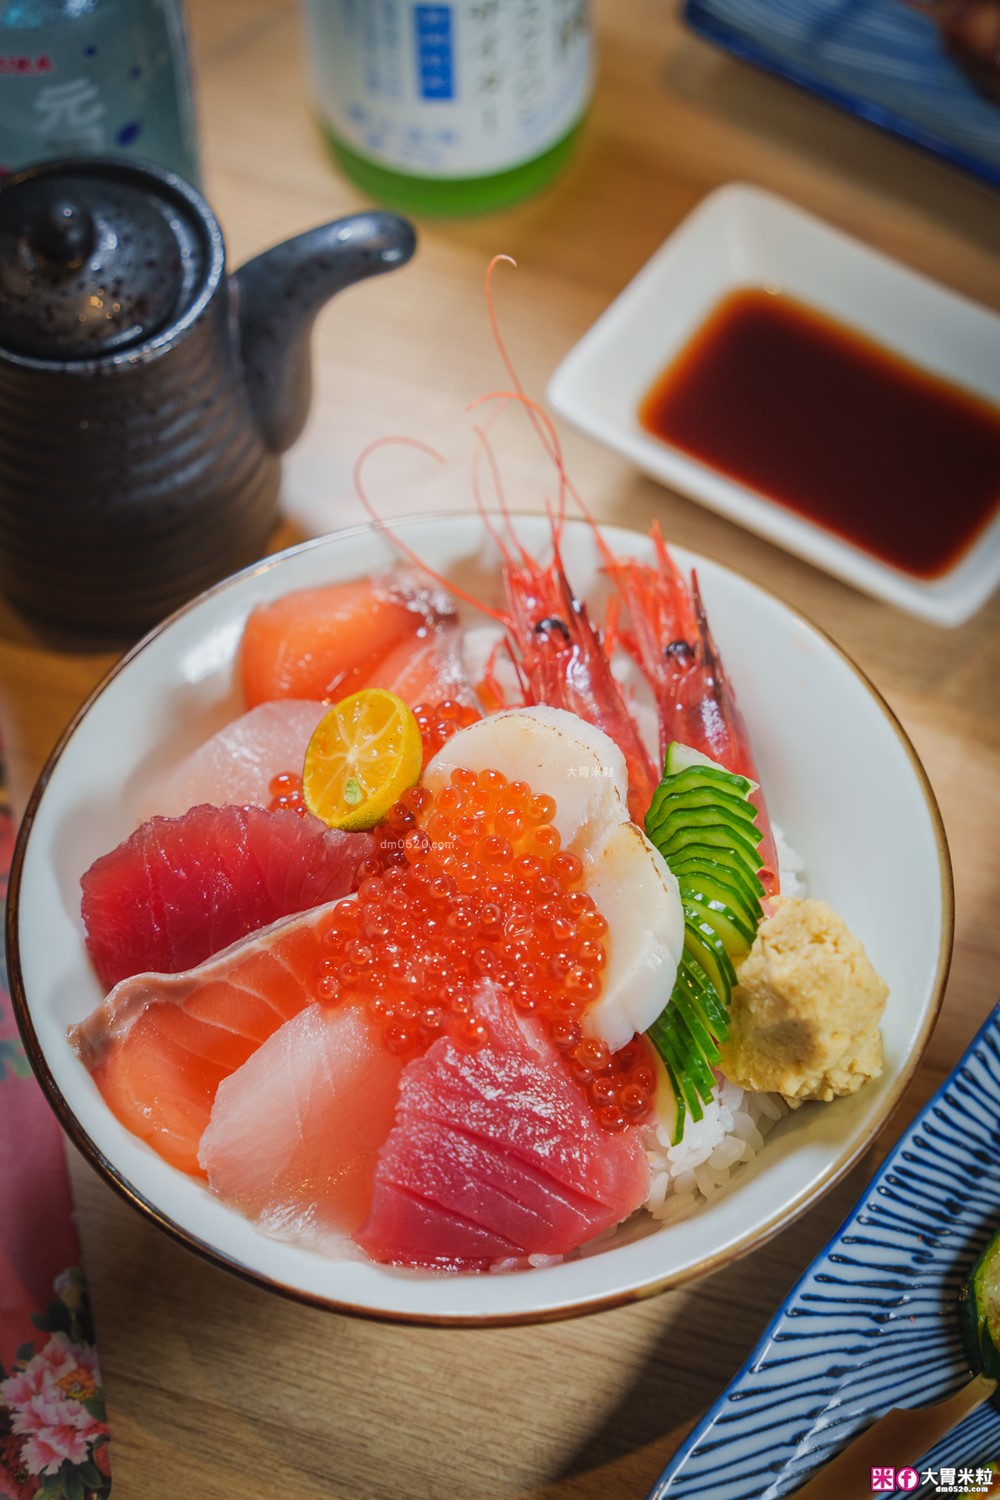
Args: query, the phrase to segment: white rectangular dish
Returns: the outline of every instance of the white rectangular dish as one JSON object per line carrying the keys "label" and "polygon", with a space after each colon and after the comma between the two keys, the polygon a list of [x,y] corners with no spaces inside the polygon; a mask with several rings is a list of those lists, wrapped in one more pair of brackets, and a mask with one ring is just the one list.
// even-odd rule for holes
{"label": "white rectangular dish", "polygon": [[1000,405],[1000,316],[902,266],[769,193],[735,183],[710,194],[681,225],[558,366],[547,392],[554,410],[584,431],[613,447],[650,475],[861,589],[942,626],[958,626],[983,605],[1000,582],[1000,513],[996,514],[970,548],[941,576],[928,581],[904,572],[644,430],[637,415],[641,399],[724,298],[740,288],[757,287],[784,292],[927,371],[994,405]]}

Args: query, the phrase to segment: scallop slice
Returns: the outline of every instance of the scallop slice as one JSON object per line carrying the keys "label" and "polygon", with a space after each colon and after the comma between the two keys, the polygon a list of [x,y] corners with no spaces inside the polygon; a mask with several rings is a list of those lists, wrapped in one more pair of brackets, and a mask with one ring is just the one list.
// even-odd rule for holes
{"label": "scallop slice", "polygon": [[520,779],[557,800],[554,821],[564,847],[581,857],[585,868],[583,885],[609,923],[608,958],[600,1000],[585,1012],[583,1029],[616,1050],[655,1021],[669,999],[683,947],[684,924],[678,884],[662,857],[627,814],[627,772],[621,751],[607,735],[566,710],[540,706],[500,712],[457,732],[429,763],[423,780],[434,792],[442,788],[455,768],[500,770],[509,780]]}
{"label": "scallop slice", "polygon": [[627,821],[609,830],[602,843],[585,857],[585,887],[609,925],[609,959],[604,972],[601,998],[586,1010],[582,1024],[586,1034],[602,1038],[613,1052],[656,1021],[670,996],[683,948],[684,921],[678,883],[660,853],[636,825]]}
{"label": "scallop slice", "polygon": [[458,731],[428,763],[423,782],[435,793],[447,782],[453,770],[460,767],[474,771],[497,769],[510,779],[527,781],[535,792],[545,792],[555,798],[558,810],[553,821],[565,848],[582,857],[612,826],[628,820],[626,763],[620,749],[606,734],[568,711],[543,705],[499,712]]}

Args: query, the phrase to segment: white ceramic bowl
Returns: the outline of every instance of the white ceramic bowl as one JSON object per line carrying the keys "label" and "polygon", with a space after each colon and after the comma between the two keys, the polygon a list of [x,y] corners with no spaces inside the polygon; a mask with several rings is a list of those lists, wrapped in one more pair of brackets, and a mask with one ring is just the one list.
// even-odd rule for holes
{"label": "white ceramic bowl", "polygon": [[[117,1122],[67,1042],[66,1027],[92,1010],[103,993],[87,959],[79,913],[79,877],[92,861],[131,831],[130,809],[149,770],[182,755],[241,709],[233,661],[250,607],[299,587],[370,573],[394,558],[390,543],[377,531],[361,527],[294,548],[213,588],[152,633],[129,654],[80,712],[49,761],[29,804],[17,850],[10,893],[10,967],[15,1004],[32,1062],[64,1126],[88,1159],[128,1198],[183,1243],[268,1286],[318,1304],[386,1317],[447,1322],[528,1321],[605,1307],[680,1282],[724,1263],[776,1232],[832,1185],[882,1125],[917,1065],[940,1003],[953,935],[950,871],[940,816],[918,759],[891,713],[857,668],[824,636],[778,601],[729,570],[677,551],[680,562],[696,563],[712,624],[748,721],[773,814],[804,858],[812,892],[829,900],[859,935],[892,990],[884,1023],[886,1066],[882,1078],[851,1098],[802,1109],[781,1122],[756,1160],[689,1220],[667,1228],[641,1215],[599,1252],[552,1267],[502,1275],[457,1276],[402,1273],[359,1260],[335,1261],[264,1237],[195,1181],[172,1169]],[[499,600],[496,563],[478,518],[454,515],[403,524],[407,542],[447,577]],[[579,592],[598,593],[598,554],[587,526],[567,526],[563,561]],[[636,533],[604,529],[616,552],[651,556],[647,540]],[[532,550],[544,550],[548,523],[536,517],[519,519],[519,533]]]}
{"label": "white ceramic bowl", "polygon": [[942,577],[925,581],[880,561],[871,554],[650,434],[638,422],[638,405],[659,374],[673,361],[723,297],[742,287],[759,287],[784,292],[858,331],[916,365],[1000,406],[1000,317],[864,245],[774,195],[743,185],[729,185],[708,196],[668,239],[560,364],[548,387],[549,402],[566,419],[623,454],[645,472],[859,588],[943,626],[956,626],[973,614],[1000,583],[1000,511],[973,545]]}

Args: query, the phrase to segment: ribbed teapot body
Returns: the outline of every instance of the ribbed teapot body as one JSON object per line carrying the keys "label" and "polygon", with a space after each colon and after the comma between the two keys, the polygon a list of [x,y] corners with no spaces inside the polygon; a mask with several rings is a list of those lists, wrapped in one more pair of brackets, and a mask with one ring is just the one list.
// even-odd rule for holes
{"label": "ribbed teapot body", "polygon": [[61,364],[0,353],[0,588],[25,614],[62,625],[104,632],[140,633],[206,586],[261,556],[278,515],[279,459],[262,444],[251,409],[231,317],[229,280],[223,274],[197,317],[134,351]]}

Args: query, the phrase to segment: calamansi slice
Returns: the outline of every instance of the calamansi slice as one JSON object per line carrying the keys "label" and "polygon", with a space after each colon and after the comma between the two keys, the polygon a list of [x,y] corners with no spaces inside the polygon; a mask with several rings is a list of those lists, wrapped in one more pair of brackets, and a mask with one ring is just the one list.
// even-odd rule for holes
{"label": "calamansi slice", "polygon": [[320,721],[308,745],[303,768],[303,796],[308,809],[332,827],[352,831],[368,829],[380,822],[405,790],[417,783],[422,769],[422,741],[417,721],[403,699],[383,689],[364,689],[337,703]]}

